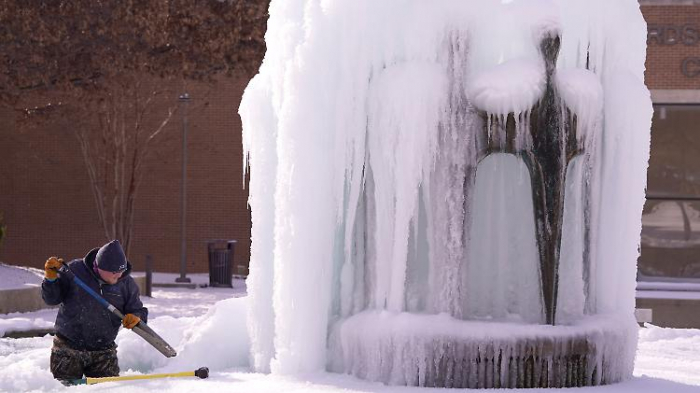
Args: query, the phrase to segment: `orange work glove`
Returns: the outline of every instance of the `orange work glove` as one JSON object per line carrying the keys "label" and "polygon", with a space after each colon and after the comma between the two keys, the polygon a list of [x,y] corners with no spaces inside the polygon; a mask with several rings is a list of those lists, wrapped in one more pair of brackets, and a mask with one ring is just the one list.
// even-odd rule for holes
{"label": "orange work glove", "polygon": [[128,329],[132,329],[134,327],[139,323],[141,319],[137,316],[133,314],[126,314],[123,319],[122,322],[123,326]]}
{"label": "orange work glove", "polygon": [[51,280],[55,280],[57,277],[57,271],[62,267],[63,263],[63,259],[55,257],[50,257],[45,263],[45,278]]}

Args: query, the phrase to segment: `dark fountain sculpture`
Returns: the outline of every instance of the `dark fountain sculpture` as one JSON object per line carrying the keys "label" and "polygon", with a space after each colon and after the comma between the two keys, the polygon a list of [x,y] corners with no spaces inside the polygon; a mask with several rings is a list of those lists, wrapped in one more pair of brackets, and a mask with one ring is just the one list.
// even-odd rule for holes
{"label": "dark fountain sculpture", "polygon": [[[559,95],[555,87],[554,77],[560,45],[560,36],[551,34],[541,41],[540,50],[544,60],[546,76],[546,86],[542,99],[530,110],[529,125],[531,140],[530,146],[516,146],[516,128],[514,114],[508,113],[505,124],[500,124],[499,117],[493,117],[489,122],[489,114],[480,110],[484,125],[481,147],[477,148],[479,162],[491,154],[500,153],[514,154],[522,159],[528,168],[531,182],[537,245],[538,246],[543,299],[547,324],[554,325],[556,320],[556,306],[558,287],[558,274],[563,224],[566,173],[573,159],[583,154],[585,150],[576,135],[576,128],[577,117],[568,110],[563,114]],[[589,251],[588,238],[590,210],[588,202],[588,184],[585,184],[584,203],[587,207],[584,211],[584,226],[586,232],[584,246],[584,282],[588,282]],[[475,186],[475,171],[472,171],[470,188]],[[489,128],[500,128],[502,132],[492,132]]]}

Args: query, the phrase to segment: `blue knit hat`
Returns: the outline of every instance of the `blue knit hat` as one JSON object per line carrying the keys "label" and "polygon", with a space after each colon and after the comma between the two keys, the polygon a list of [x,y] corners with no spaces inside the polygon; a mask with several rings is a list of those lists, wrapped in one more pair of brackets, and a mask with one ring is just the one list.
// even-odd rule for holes
{"label": "blue knit hat", "polygon": [[100,248],[97,253],[95,260],[97,267],[102,270],[113,272],[120,272],[126,270],[127,266],[127,261],[123,250],[118,240],[113,240]]}

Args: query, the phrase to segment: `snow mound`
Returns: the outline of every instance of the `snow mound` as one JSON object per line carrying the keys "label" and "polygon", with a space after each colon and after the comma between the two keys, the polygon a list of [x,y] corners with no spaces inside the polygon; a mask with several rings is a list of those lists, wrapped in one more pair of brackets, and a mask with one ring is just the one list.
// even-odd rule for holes
{"label": "snow mound", "polygon": [[172,360],[164,370],[174,369],[193,370],[204,366],[209,367],[210,371],[222,370],[234,367],[247,367],[250,348],[247,329],[246,319],[248,303],[246,298],[233,298],[218,302],[207,314],[198,319],[184,332],[178,356]]}
{"label": "snow mound", "polygon": [[491,114],[506,115],[512,112],[518,114],[527,111],[535,105],[544,93],[546,79],[543,64],[535,59],[519,59],[509,61],[482,72],[475,76],[468,86],[468,96],[476,107]]}
{"label": "snow mound", "polygon": [[158,317],[149,322],[149,326],[177,350],[178,355],[171,359],[166,358],[137,335],[122,329],[117,338],[120,366],[122,370],[128,370],[140,373],[181,371],[207,367],[212,371],[222,370],[227,368],[247,366],[250,348],[246,324],[247,298],[232,298],[217,302],[206,315],[196,318],[175,318],[171,316]]}

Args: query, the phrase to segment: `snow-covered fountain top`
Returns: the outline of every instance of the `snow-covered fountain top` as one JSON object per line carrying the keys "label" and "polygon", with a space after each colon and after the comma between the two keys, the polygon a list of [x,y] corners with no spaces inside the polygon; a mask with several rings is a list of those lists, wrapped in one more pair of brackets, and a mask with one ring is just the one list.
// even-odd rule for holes
{"label": "snow-covered fountain top", "polygon": [[[267,37],[268,50],[260,73],[248,86],[241,107],[245,148],[251,164],[250,199],[253,220],[250,276],[252,365],[256,370],[292,373],[328,368],[391,383],[444,386],[555,386],[613,382],[630,374],[634,348],[633,320],[635,271],[648,158],[651,103],[643,81],[646,29],[636,0],[488,1],[351,0],[347,1],[272,0]],[[534,364],[521,380],[515,371],[520,364]],[[461,367],[460,363],[490,366]]]}

